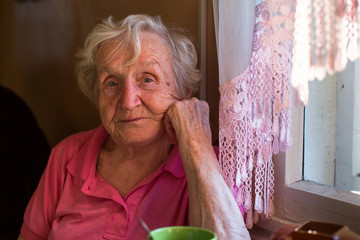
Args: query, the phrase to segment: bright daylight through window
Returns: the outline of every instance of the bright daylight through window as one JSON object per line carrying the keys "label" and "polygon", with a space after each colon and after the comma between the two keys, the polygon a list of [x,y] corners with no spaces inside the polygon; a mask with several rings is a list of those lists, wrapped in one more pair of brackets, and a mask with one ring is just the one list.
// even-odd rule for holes
{"label": "bright daylight through window", "polygon": [[356,194],[360,194],[360,101],[359,97],[360,89],[360,60],[353,62],[348,62],[347,67],[344,71],[328,76],[322,81],[315,80],[309,83],[310,94],[309,95],[309,104],[305,107],[304,128],[304,170],[303,175],[305,180],[334,187],[338,189],[352,192]]}

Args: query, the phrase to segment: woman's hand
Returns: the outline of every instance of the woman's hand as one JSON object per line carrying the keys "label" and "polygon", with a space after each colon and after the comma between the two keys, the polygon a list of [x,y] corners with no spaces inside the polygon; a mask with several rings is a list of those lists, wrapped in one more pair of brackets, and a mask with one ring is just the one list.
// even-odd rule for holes
{"label": "woman's hand", "polygon": [[196,98],[191,98],[193,99],[187,100],[177,101],[172,105],[168,109],[165,116],[165,127],[167,132],[173,144],[178,143],[180,148],[185,147],[188,151],[194,148],[205,147],[209,148],[212,144],[211,139],[211,131],[209,121],[209,107],[207,103]]}
{"label": "woman's hand", "polygon": [[221,173],[215,153],[212,145],[211,136],[212,136],[209,121],[209,107],[207,103],[196,98],[192,98],[188,100],[177,101],[168,108],[165,117],[165,128],[173,144],[178,144],[180,153],[188,179],[190,175],[196,174],[198,170],[206,171],[204,168]]}

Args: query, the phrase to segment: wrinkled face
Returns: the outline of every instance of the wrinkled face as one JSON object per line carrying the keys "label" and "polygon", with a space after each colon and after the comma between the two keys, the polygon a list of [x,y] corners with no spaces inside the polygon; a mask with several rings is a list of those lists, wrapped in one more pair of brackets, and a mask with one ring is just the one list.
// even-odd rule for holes
{"label": "wrinkled face", "polygon": [[163,120],[165,114],[167,110],[174,102],[178,100],[178,95],[175,90],[174,79],[174,74],[171,67],[171,56],[168,48],[167,42],[156,34],[148,32],[142,32],[141,38],[141,54],[135,63],[131,65],[127,65],[132,56],[132,52],[127,48],[120,48],[114,53],[118,42],[112,41],[104,43],[99,49],[96,56],[96,63],[98,75],[98,105],[101,119],[103,124],[115,143],[130,146],[142,146],[153,143],[161,139],[167,138]]}

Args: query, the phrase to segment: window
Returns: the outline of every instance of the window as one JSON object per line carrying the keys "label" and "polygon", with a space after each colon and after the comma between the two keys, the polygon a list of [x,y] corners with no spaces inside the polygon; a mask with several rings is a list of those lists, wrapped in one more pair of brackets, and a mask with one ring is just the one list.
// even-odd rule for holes
{"label": "window", "polygon": [[360,103],[357,95],[360,91],[359,77],[360,69],[360,60],[354,62],[349,62],[346,69],[342,72],[329,76],[323,82],[315,81],[309,83],[310,92],[308,105],[305,108],[304,139],[304,179],[318,183],[330,186],[343,190],[353,192],[360,192],[360,107]]}
{"label": "window", "polygon": [[[359,136],[359,126],[360,122],[359,113],[359,95],[346,93],[338,95],[334,100],[334,88],[327,93],[321,93],[315,89],[310,89],[310,99],[315,91],[317,96],[323,98],[324,102],[313,111],[315,115],[310,115],[309,109],[301,107],[293,107],[292,118],[292,127],[293,147],[285,153],[280,153],[274,157],[275,173],[275,215],[271,221],[260,222],[258,226],[272,231],[282,224],[291,223],[301,223],[311,220],[336,223],[346,225],[353,231],[360,234],[360,195],[356,194],[356,188],[343,187],[343,180],[335,180],[341,178],[350,179],[358,179],[357,175],[359,168],[359,151],[360,147]],[[342,84],[352,84],[347,81],[360,78],[360,62],[353,63],[349,62],[347,70],[332,77],[337,79],[327,79],[322,82],[316,80],[310,84],[323,88],[323,84],[335,85],[343,91]],[[311,166],[310,162],[304,164],[303,157],[311,152],[304,153],[304,147],[309,151],[308,143],[315,153],[313,157],[316,165]],[[348,155],[351,155],[352,170],[350,175],[348,168],[343,174],[336,173],[345,165],[342,161],[349,161]],[[353,125],[349,124],[350,116],[345,114],[345,108],[339,105],[343,100],[349,109],[353,109],[352,119]],[[358,94],[359,81],[355,81],[353,86],[348,88]],[[305,172],[307,168],[319,170],[314,174]],[[313,140],[312,127],[320,134]],[[318,126],[304,126],[309,120]],[[352,136],[351,140],[346,140],[344,133]],[[358,186],[355,180],[351,186]],[[327,109],[336,108],[336,112]],[[320,150],[319,145],[326,148]],[[322,115],[326,111],[328,116]],[[321,118],[328,118],[325,122]],[[341,143],[344,149],[340,149]],[[340,156],[346,156],[342,160]],[[320,163],[325,165],[320,167]]]}

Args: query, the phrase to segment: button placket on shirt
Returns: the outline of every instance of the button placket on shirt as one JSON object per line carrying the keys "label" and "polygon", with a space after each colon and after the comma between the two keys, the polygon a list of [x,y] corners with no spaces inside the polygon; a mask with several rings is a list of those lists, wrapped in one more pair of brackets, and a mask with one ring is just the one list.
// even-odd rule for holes
{"label": "button placket on shirt", "polygon": [[[141,183],[132,190],[128,194],[124,199],[119,194],[114,188],[110,190],[106,181],[99,180],[97,176],[89,176],[85,181],[82,190],[87,195],[100,198],[111,199],[113,203],[109,210],[109,214],[106,221],[104,235],[104,239],[115,240],[126,239],[127,232],[128,232],[136,217],[136,211],[138,206],[143,198],[149,183],[153,182],[157,177],[161,171],[155,174],[149,179]],[[105,192],[105,188],[107,191]]]}
{"label": "button placket on shirt", "polygon": [[106,221],[104,235],[104,239],[115,240],[125,239],[128,225],[128,212],[126,204],[123,200],[113,188],[108,188],[108,183],[103,181],[99,181],[96,177],[90,177],[86,179],[82,188],[82,191],[87,195],[99,198],[108,199],[112,200],[113,204],[110,204],[109,209],[109,214]]}
{"label": "button placket on shirt", "polygon": [[114,211],[110,215],[106,224],[104,239],[126,239],[126,234],[131,226],[135,220],[137,207],[140,203],[143,198],[148,184],[146,184],[137,187],[126,196],[121,202],[117,201],[114,201]]}
{"label": "button placket on shirt", "polygon": [[126,207],[127,206],[122,206],[118,204],[114,208],[114,210],[110,213],[106,223],[104,235],[104,239],[115,240],[125,239],[128,225],[128,211]]}

